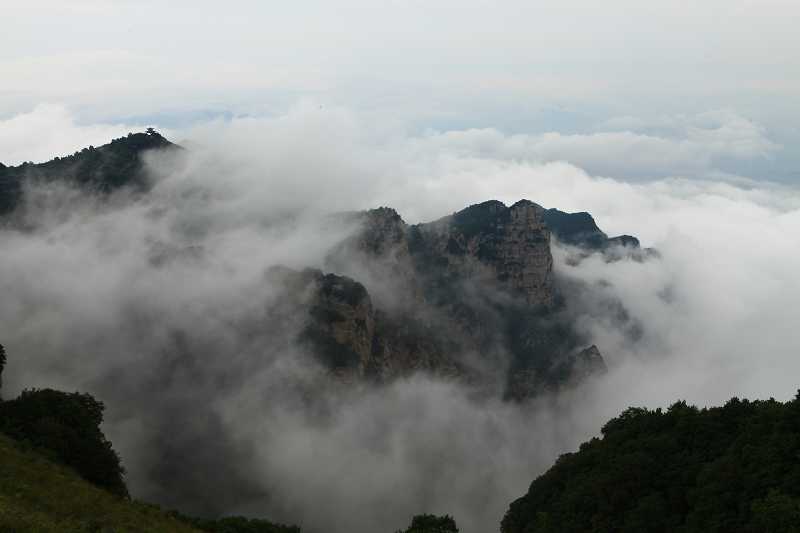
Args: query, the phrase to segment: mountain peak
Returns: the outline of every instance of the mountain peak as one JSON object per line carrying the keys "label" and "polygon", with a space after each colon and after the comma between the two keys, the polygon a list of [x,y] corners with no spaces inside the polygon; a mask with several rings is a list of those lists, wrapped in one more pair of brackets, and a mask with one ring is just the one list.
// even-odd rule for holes
{"label": "mountain peak", "polygon": [[509,209],[515,209],[525,207],[532,207],[544,211],[544,208],[540,205],[534,202],[527,199],[521,199],[512,205]]}
{"label": "mountain peak", "polygon": [[13,211],[22,201],[24,182],[47,182],[64,181],[90,191],[107,193],[123,187],[146,190],[150,184],[144,172],[142,157],[144,152],[152,150],[181,150],[180,146],[169,141],[153,128],[149,128],[144,132],[130,133],[126,136],[114,139],[109,143],[98,147],[90,146],[65,157],[57,157],[47,162],[36,164],[27,163],[14,167],[0,166],[0,215]]}

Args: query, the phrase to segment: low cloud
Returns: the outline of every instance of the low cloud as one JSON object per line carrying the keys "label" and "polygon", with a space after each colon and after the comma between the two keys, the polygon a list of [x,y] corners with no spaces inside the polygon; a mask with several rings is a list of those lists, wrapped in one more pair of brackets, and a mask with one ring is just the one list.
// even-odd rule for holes
{"label": "low cloud", "polygon": [[[392,128],[375,128],[344,109],[321,109],[309,102],[282,116],[215,122],[184,132],[191,150],[177,160],[154,155],[147,161],[159,180],[147,199],[116,198],[112,207],[78,195],[50,194],[49,215],[26,232],[0,228],[0,338],[11,356],[3,383],[9,395],[25,387],[51,387],[92,392],[108,404],[106,431],[125,461],[133,494],[195,512],[244,512],[302,524],[307,531],[393,532],[417,512],[452,513],[466,533],[496,529],[506,505],[557,457],[596,433],[605,421],[629,405],[661,406],[682,398],[702,404],[717,403],[733,396],[790,398],[798,387],[800,300],[800,193],[796,188],[753,182],[744,185],[713,179],[706,169],[693,179],[671,177],[641,182],[626,181],[611,173],[637,145],[644,153],[628,171],[660,160],[669,163],[687,142],[712,165],[717,154],[755,158],[772,149],[734,121],[703,126],[680,142],[648,135],[508,136],[491,129],[409,136]],[[355,229],[329,223],[328,212],[388,205],[412,222],[430,220],[491,197],[510,202],[523,198],[568,211],[589,211],[608,234],[632,233],[660,252],[659,260],[606,262],[594,256],[575,264],[566,260],[570,250],[554,247],[555,264],[577,324],[601,349],[611,372],[576,389],[520,406],[495,400],[475,401],[463,387],[419,375],[383,389],[358,388],[346,394],[323,393],[309,405],[304,387],[319,385],[317,370],[292,343],[281,343],[267,312],[276,292],[263,272],[271,265],[322,266],[326,250]],[[60,111],[46,108],[34,112],[55,131],[81,130]],[[599,145],[611,146],[605,173],[578,166],[604,154]]]}
{"label": "low cloud", "polygon": [[627,180],[642,181],[668,177],[685,177],[690,178],[719,177],[719,163],[730,160],[743,161],[768,158],[781,149],[780,145],[770,140],[765,129],[752,121],[729,111],[718,111],[689,116],[666,117],[659,120],[647,121],[633,117],[612,119],[600,125],[597,132],[585,134],[570,134],[551,132],[538,135],[507,135],[493,129],[478,129],[437,133],[418,140],[416,144],[421,150],[430,149],[439,153],[452,151],[464,155],[537,163],[566,162],[582,168],[593,175],[606,176]]}
{"label": "low cloud", "polygon": [[25,161],[42,162],[47,161],[57,156],[65,156],[90,145],[98,146],[107,143],[113,138],[122,136],[133,130],[142,130],[143,126],[118,124],[99,124],[83,125],[76,123],[72,115],[66,107],[56,104],[41,104],[28,112],[15,115],[5,120],[0,120],[0,162],[8,166],[20,164]]}

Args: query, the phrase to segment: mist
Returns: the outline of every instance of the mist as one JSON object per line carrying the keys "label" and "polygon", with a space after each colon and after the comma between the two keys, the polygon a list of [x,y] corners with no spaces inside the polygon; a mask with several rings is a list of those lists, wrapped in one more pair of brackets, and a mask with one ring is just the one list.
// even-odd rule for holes
{"label": "mist", "polygon": [[[777,149],[758,127],[725,114],[703,132],[694,128],[690,144],[670,138],[618,136],[526,137],[486,129],[413,134],[391,124],[376,126],[350,110],[305,103],[280,116],[211,122],[175,133],[188,150],[180,155],[150,154],[146,162],[155,185],[146,197],[120,191],[106,202],[62,187],[41,186],[28,190],[24,230],[0,229],[0,339],[10,355],[3,390],[9,396],[32,386],[91,392],[108,405],[104,430],[122,457],[133,496],[198,514],[239,513],[295,523],[310,532],[392,532],[422,511],[454,515],[465,533],[497,530],[506,507],[562,453],[572,451],[628,405],[659,407],[680,399],[706,406],[734,397],[789,399],[800,386],[800,307],[800,190],[728,174],[716,167],[720,157],[759,158]],[[410,223],[432,220],[486,199],[513,202],[522,198],[566,211],[589,211],[607,234],[633,233],[660,254],[643,262],[627,257],[609,263],[599,254],[573,262],[574,250],[553,242],[555,270],[579,330],[601,349],[610,371],[571,389],[520,404],[475,397],[466,386],[420,374],[378,389],[367,385],[329,386],[324,372],[291,338],[303,323],[289,314],[279,321],[271,311],[281,292],[266,273],[271,265],[324,268],[326,252],[359,228],[329,214],[391,205]],[[618,161],[633,150],[639,157],[626,166]],[[659,175],[639,175],[658,161]]]}

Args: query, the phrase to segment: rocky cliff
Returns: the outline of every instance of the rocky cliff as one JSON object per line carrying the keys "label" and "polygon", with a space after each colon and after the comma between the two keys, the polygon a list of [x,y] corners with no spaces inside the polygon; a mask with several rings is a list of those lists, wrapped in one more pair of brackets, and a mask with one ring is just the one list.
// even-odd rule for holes
{"label": "rocky cliff", "polygon": [[[329,252],[325,268],[334,275],[315,270],[292,274],[304,282],[283,284],[293,293],[304,295],[305,325],[299,337],[317,358],[336,375],[385,382],[420,371],[471,383],[519,400],[570,384],[605,371],[605,363],[597,346],[588,346],[561,311],[550,249],[551,231],[545,220],[548,210],[526,199],[509,206],[497,201],[486,201],[430,223],[407,225],[394,209],[385,207],[342,216],[359,221],[361,229]],[[570,236],[569,227],[560,230]],[[560,219],[569,222],[569,213]]]}
{"label": "rocky cliff", "polygon": [[509,207],[498,201],[490,201],[471,206],[453,215],[428,224],[419,224],[412,228],[412,251],[418,259],[418,265],[423,269],[437,270],[437,266],[443,267],[445,277],[451,279],[468,279],[485,276],[494,281],[498,289],[503,290],[513,297],[520,298],[530,305],[549,308],[553,303],[552,257],[550,251],[550,232],[543,220],[544,208],[527,200],[522,200]]}
{"label": "rocky cliff", "polygon": [[[640,248],[636,238],[628,236],[609,238],[588,213],[566,213],[522,199],[510,206],[493,200],[476,204],[432,222],[410,225],[391,207],[338,215],[360,229],[328,251],[323,270],[272,268],[267,275],[281,293],[270,312],[264,331],[291,331],[295,341],[339,378],[385,382],[420,371],[472,383],[520,400],[574,382],[606,369],[600,351],[577,333],[562,309],[563,301],[553,270],[550,239],[575,247],[574,261],[598,251],[611,261]],[[0,166],[0,215],[20,213],[27,184],[60,180],[100,195],[124,188],[146,192],[150,184],[143,168],[142,155],[147,150],[180,150],[153,130],[117,139],[99,148],[90,147],[68,157],[14,167]],[[195,256],[197,249],[191,246],[181,250],[154,249],[149,263],[159,269],[178,256]]]}

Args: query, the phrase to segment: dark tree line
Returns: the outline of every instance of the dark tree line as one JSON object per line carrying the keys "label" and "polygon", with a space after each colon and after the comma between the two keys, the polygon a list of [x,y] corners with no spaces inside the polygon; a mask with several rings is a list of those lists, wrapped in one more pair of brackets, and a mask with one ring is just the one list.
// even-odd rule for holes
{"label": "dark tree line", "polygon": [[430,514],[428,514],[414,516],[410,525],[406,530],[396,532],[398,533],[458,533],[458,529],[455,520],[448,515],[442,516],[438,516]]}
{"label": "dark tree line", "polygon": [[32,446],[49,458],[72,468],[86,480],[117,495],[124,496],[128,494],[123,478],[124,472],[119,457],[100,429],[104,406],[88,394],[62,392],[49,389],[23,391],[17,399],[0,402],[0,431],[20,442]]}
{"label": "dark tree line", "polygon": [[[100,429],[103,418],[104,405],[88,394],[62,392],[49,389],[23,391],[16,399],[4,401],[0,398],[0,431],[23,445],[32,447],[50,459],[73,469],[86,480],[119,496],[128,497],[128,492],[123,478],[124,472],[119,457]],[[2,373],[7,361],[5,348],[0,344],[0,388],[2,384]]]}
{"label": "dark tree line", "polygon": [[665,411],[630,408],[602,428],[602,438],[583,443],[578,452],[562,456],[552,468],[533,482],[527,494],[513,503],[502,522],[502,533],[630,532],[636,533],[800,533],[800,394],[791,402],[731,400],[722,407],[699,409],[679,401]]}
{"label": "dark tree line", "polygon": [[[4,348],[0,343],[0,391],[2,388],[2,375],[6,362],[6,353]],[[2,397],[0,393],[0,395],[0,400]]]}

